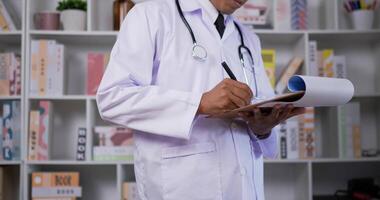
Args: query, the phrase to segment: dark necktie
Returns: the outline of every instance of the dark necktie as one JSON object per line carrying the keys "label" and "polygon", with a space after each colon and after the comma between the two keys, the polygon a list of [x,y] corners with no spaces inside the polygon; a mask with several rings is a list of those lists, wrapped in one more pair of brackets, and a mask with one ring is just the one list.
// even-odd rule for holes
{"label": "dark necktie", "polygon": [[218,32],[221,38],[222,38],[225,28],[224,19],[224,17],[220,12],[214,24],[215,25]]}

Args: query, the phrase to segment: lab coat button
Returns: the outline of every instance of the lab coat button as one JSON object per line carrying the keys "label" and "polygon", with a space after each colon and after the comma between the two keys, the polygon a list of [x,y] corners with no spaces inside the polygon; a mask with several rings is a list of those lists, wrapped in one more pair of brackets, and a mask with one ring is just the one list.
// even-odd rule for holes
{"label": "lab coat button", "polygon": [[245,176],[247,172],[245,168],[243,167],[241,167],[240,170],[242,176]]}

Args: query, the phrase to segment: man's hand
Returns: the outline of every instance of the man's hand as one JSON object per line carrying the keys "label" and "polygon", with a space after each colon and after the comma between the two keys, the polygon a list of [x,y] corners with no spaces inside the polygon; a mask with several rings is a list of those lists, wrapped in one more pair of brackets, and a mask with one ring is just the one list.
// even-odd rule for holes
{"label": "man's hand", "polygon": [[253,94],[248,85],[231,79],[225,79],[221,82],[211,90],[203,94],[201,100],[200,105],[198,109],[198,114],[205,114],[207,115],[216,114],[234,109],[245,106],[251,103],[251,99]]}
{"label": "man's hand", "polygon": [[251,113],[239,113],[239,114],[248,124],[253,133],[257,135],[257,136],[261,136],[269,134],[274,127],[280,123],[288,119],[297,115],[304,114],[305,112],[305,108],[295,108],[291,105],[282,106],[280,105],[275,105],[271,110],[270,112],[264,112],[259,108],[255,108],[253,112]]}

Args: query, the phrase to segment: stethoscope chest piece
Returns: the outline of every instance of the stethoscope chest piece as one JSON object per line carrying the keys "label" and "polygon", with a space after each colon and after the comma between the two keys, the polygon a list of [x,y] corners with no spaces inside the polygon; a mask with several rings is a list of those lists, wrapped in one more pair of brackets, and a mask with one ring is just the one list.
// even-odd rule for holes
{"label": "stethoscope chest piece", "polygon": [[206,49],[202,46],[197,44],[194,44],[192,50],[192,57],[197,60],[200,61],[205,61],[207,57],[207,53]]}

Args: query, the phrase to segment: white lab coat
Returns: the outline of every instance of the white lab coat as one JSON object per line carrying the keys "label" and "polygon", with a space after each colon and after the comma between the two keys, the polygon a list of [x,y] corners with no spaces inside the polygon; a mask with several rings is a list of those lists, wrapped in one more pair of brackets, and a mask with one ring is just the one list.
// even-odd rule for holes
{"label": "white lab coat", "polygon": [[[272,132],[271,136],[264,140],[249,137],[247,125],[239,121],[206,118],[196,114],[202,94],[211,89],[228,76],[221,66],[221,61],[226,61],[238,79],[245,82],[237,51],[240,38],[230,15],[226,20],[226,30],[221,40],[213,24],[206,16],[199,1],[208,0],[179,0],[185,16],[193,30],[198,43],[207,49],[208,57],[203,63],[192,58],[192,40],[176,9],[174,0],[157,0],[137,4],[130,12],[123,23],[116,42],[112,50],[110,61],[97,93],[97,102],[101,117],[106,120],[134,129],[135,149],[135,172],[140,200],[241,200],[264,199],[263,178],[263,157],[276,157],[276,133]],[[253,54],[260,96],[270,97],[274,94],[263,67],[259,37],[242,27],[245,42]],[[252,90],[255,94],[252,76],[249,76]]]}

